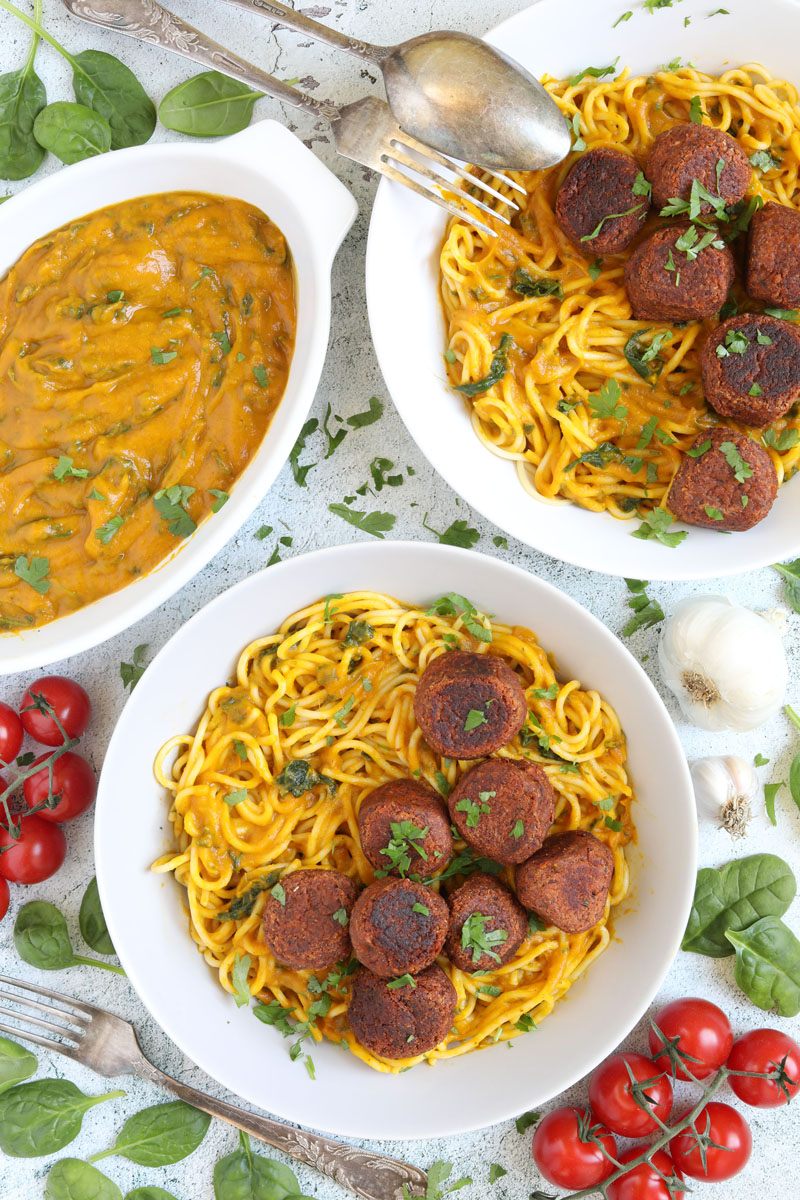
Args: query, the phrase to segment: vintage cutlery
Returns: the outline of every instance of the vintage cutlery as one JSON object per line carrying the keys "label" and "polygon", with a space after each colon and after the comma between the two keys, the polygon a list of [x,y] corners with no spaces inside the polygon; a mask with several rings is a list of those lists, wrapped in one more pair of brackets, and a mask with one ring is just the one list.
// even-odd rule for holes
{"label": "vintage cutlery", "polygon": [[[105,1077],[133,1074],[161,1085],[192,1106],[221,1119],[328,1175],[364,1200],[401,1200],[405,1183],[409,1195],[424,1196],[428,1178],[423,1171],[407,1163],[296,1128],[221,1101],[177,1081],[153,1066],[142,1054],[132,1024],[106,1011],[44,987],[0,975],[0,983],[14,988],[14,992],[0,990],[0,999],[17,1007],[0,1006],[0,1031],[69,1057]],[[5,1023],[9,1018],[21,1024],[13,1026]]]}
{"label": "vintage cutlery", "polygon": [[[499,172],[491,173],[491,182],[467,171],[453,161],[401,131],[385,101],[371,96],[340,108],[318,100],[273,77],[224,48],[152,0],[62,0],[66,8],[76,17],[174,52],[201,66],[215,69],[271,96],[328,121],[331,127],[335,148],[340,154],[362,164],[407,187],[494,237],[497,231],[479,218],[476,211],[491,214],[496,220],[510,225],[509,217],[474,194],[477,188],[512,212],[518,208],[508,191],[525,192],[517,183]],[[470,195],[459,190],[461,179],[469,182]]]}
{"label": "vintage cutlery", "polygon": [[535,170],[554,165],[568,155],[571,139],[563,116],[553,99],[535,78],[505,54],[478,38],[456,31],[430,32],[394,46],[377,46],[346,35],[309,18],[277,0],[225,0],[231,5],[277,19],[281,24],[378,66],[383,74],[389,106],[401,129],[425,144],[455,158],[489,169]]}

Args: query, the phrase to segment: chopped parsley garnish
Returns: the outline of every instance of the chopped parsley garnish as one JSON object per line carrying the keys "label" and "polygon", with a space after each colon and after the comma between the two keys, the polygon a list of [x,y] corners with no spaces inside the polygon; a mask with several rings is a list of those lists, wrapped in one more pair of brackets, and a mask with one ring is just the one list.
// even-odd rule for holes
{"label": "chopped parsley garnish", "polygon": [[495,535],[492,540],[494,545],[499,548],[504,548],[502,549],[508,550],[508,543],[506,538],[499,535]]}
{"label": "chopped parsley garnish", "polygon": [[607,816],[604,820],[605,826],[615,832],[621,832],[622,828],[622,823],[615,819]]}
{"label": "chopped parsley garnish", "polygon": [[646,592],[647,582],[626,578],[625,580],[629,593],[628,605],[633,611],[633,615],[622,629],[622,636],[628,637],[638,630],[649,628],[664,620],[665,615],[659,603],[649,599]]}
{"label": "chopped parsley garnish", "polygon": [[306,479],[309,471],[318,464],[314,463],[300,465],[299,460],[300,455],[304,450],[308,437],[318,429],[319,421],[315,418],[311,418],[304,424],[292,450],[289,455],[289,461],[291,465],[294,479],[297,484],[302,487],[306,487]]}
{"label": "chopped parsley garnish", "polygon": [[441,533],[427,523],[428,513],[426,513],[423,522],[423,527],[429,531],[435,534],[441,544],[450,545],[469,549],[479,540],[480,535],[477,530],[469,526],[467,521],[462,519],[453,521],[450,526]]}
{"label": "chopped parsley garnish", "polygon": [[157,491],[154,496],[154,506],[164,520],[168,522],[169,532],[178,537],[184,538],[193,533],[197,527],[193,519],[186,510],[186,503],[196,490],[192,486],[176,484],[168,488]]}
{"label": "chopped parsley garnish", "polygon": [[167,310],[162,313],[162,318],[170,318],[181,314],[183,310],[181,307],[174,307],[174,308]]}
{"label": "chopped parsley garnish", "polygon": [[225,356],[231,352],[231,343],[227,331],[224,330],[219,332],[213,332],[212,336],[219,344],[223,356]]}
{"label": "chopped parsley garnish", "polygon": [[[700,216],[703,204],[707,202],[711,207],[713,215],[719,220],[727,222],[729,218],[725,203],[721,196],[712,194],[698,179],[694,177],[690,191],[689,201],[676,197],[670,198],[668,202],[660,211],[660,215],[665,216],[687,215],[691,221],[695,221]],[[719,163],[722,163],[724,170],[724,160],[720,159],[717,166],[718,186],[721,173]],[[717,236],[715,231],[711,230],[713,237]]]}
{"label": "chopped parsley garnish", "polygon": [[153,365],[162,365],[167,364],[172,361],[177,357],[177,351],[168,351],[155,347],[151,347],[151,357]]}
{"label": "chopped parsley garnish", "polygon": [[755,755],[753,762],[755,767],[761,767],[767,765],[771,761],[760,753]]}
{"label": "chopped parsley garnish", "polygon": [[473,964],[479,962],[482,956],[486,955],[499,964],[501,961],[500,955],[492,948],[503,944],[508,940],[508,932],[503,929],[486,930],[486,925],[489,918],[479,912],[474,912],[464,921],[461,932],[461,946],[463,950],[471,951]]}
{"label": "chopped parsley garnish", "polygon": [[778,169],[782,164],[782,160],[767,150],[759,150],[750,155],[749,162],[755,168],[763,172]]}
{"label": "chopped parsley garnish", "polygon": [[344,728],[346,725],[346,718],[353,706],[355,699],[354,694],[351,694],[347,701],[345,703],[334,715],[334,719],[336,723],[340,728]]}
{"label": "chopped parsley garnish", "polygon": [[723,521],[723,514],[719,509],[713,506],[705,505],[704,510],[709,518],[715,521]]}
{"label": "chopped parsley garnish", "polygon": [[675,240],[675,249],[684,254],[688,262],[695,260],[703,250],[710,246],[719,249],[724,249],[725,244],[719,237],[716,230],[708,230],[700,237],[697,226],[692,224]]}
{"label": "chopped parsley garnish", "polygon": [[86,478],[89,474],[89,470],[84,468],[75,468],[73,465],[73,459],[68,456],[60,456],[57,463],[52,472],[54,478],[60,481],[69,476],[80,478]]}
{"label": "chopped parsley garnish", "polygon": [[[393,487],[401,486],[404,481],[403,474],[388,474],[394,467],[392,460],[378,456],[370,464],[370,472],[376,492],[380,491],[387,485]],[[368,485],[363,485],[357,489],[358,494],[365,495]]]}
{"label": "chopped parsley garnish", "polygon": [[689,115],[691,123],[701,124],[703,115],[702,110],[700,97],[696,95],[691,98]]}
{"label": "chopped parsley garnish", "polygon": [[764,333],[760,330],[757,330],[756,339],[758,344],[763,345],[772,345],[772,340],[768,335]]}
{"label": "chopped parsley garnish", "polygon": [[729,441],[726,441],[719,444],[719,449],[734,472],[735,477],[737,482],[743,483],[753,475],[753,469],[746,460],[744,460],[735,444]]}
{"label": "chopped parsley garnish", "polygon": [[271,888],[276,883],[276,874],[272,872],[269,876],[256,879],[245,892],[233,898],[230,903],[227,911],[216,914],[217,921],[240,920],[250,916],[256,903],[258,897],[262,892]]}
{"label": "chopped parsley garnish", "polygon": [[332,793],[338,788],[338,782],[315,771],[306,759],[296,759],[287,763],[275,781],[279,788],[297,798],[302,796],[314,787],[321,783],[326,784]]}
{"label": "chopped parsley garnish", "polygon": [[632,536],[645,540],[653,539],[670,548],[675,548],[688,536],[686,531],[669,532],[673,517],[665,510],[658,507],[643,515],[643,522],[638,529],[632,531]]}
{"label": "chopped parsley garnish", "polygon": [[229,499],[229,494],[225,491],[218,489],[210,489],[210,493],[215,499],[211,506],[212,513],[217,513]]}
{"label": "chopped parsley garnish", "polygon": [[647,179],[642,171],[640,170],[634,181],[632,188],[633,194],[647,197],[648,201],[652,196],[652,185]]}
{"label": "chopped parsley garnish", "polygon": [[241,739],[234,739],[233,744],[234,751],[241,761],[246,761],[248,754],[246,745]]}
{"label": "chopped parsley garnish", "polygon": [[638,202],[627,210],[621,212],[604,215],[591,233],[582,236],[580,240],[582,243],[594,240],[600,233],[605,223],[612,220],[625,217],[638,212],[646,208],[645,202]]}
{"label": "chopped parsley garnish", "polygon": [[369,513],[352,509],[343,504],[329,504],[329,511],[346,521],[360,530],[382,540],[385,533],[392,530],[396,521],[396,516],[385,512],[374,511]]}
{"label": "chopped parsley garnish", "polygon": [[241,803],[247,800],[247,790],[244,788],[239,788],[223,797],[225,804],[232,808]]}
{"label": "chopped parsley garnish", "polygon": [[503,333],[498,347],[491,362],[488,374],[482,380],[456,385],[456,390],[469,397],[480,394],[488,390],[502,379],[508,370],[508,356],[513,340],[510,334]]}
{"label": "chopped parsley garnish", "polygon": [[120,290],[112,290],[106,294],[106,301],[109,303],[118,303],[124,299],[124,291]]}
{"label": "chopped parsley garnish", "polygon": [[717,357],[722,358],[728,357],[730,354],[745,355],[750,343],[748,338],[742,331],[736,330],[730,330],[725,334],[724,344],[722,343],[717,346],[715,352]]}
{"label": "chopped parsley garnish", "polygon": [[574,87],[586,77],[590,76],[596,79],[600,79],[612,74],[613,76],[619,57],[617,57],[612,64],[604,67],[588,67],[581,70],[571,77],[568,81],[568,86]]}
{"label": "chopped parsley garnish", "polygon": [[698,445],[687,450],[688,455],[693,458],[698,458],[704,455],[711,447],[712,443],[710,437]]}
{"label": "chopped parsley garnish", "polygon": [[149,644],[140,644],[133,650],[132,663],[120,662],[120,676],[122,680],[124,689],[129,688],[131,692],[141,678],[146,668],[143,658]]}
{"label": "chopped parsley garnish", "polygon": [[553,296],[558,299],[563,299],[563,291],[559,280],[542,277],[534,278],[526,268],[517,268],[514,273],[511,285],[511,290],[524,297],[534,297]]}
{"label": "chopped parsley garnish", "polygon": [[258,386],[263,389],[268,388],[268,378],[265,366],[262,363],[254,364],[253,371],[253,375]]}
{"label": "chopped parsley garnish", "polygon": [[496,796],[496,791],[483,791],[478,793],[478,801],[465,797],[456,803],[456,811],[463,812],[467,815],[465,823],[468,828],[476,828],[479,824],[481,816],[487,814],[491,811],[489,801]]}
{"label": "chopped parsley garnish", "polygon": [[671,335],[669,329],[655,334],[648,347],[642,346],[641,341],[646,334],[652,332],[652,327],[646,329],[635,331],[624,345],[623,353],[628,363],[644,380],[649,381],[653,375],[659,376],[664,364],[660,356],[660,350],[669,339]]}
{"label": "chopped parsley garnish", "polygon": [[204,279],[210,276],[214,276],[215,272],[213,268],[203,266],[201,270],[199,278],[191,285],[190,291],[195,290]]}
{"label": "chopped parsley garnish", "polygon": [[[295,724],[297,702],[295,702],[279,716],[279,726],[283,728],[291,727]],[[241,742],[237,745],[244,745]]]}
{"label": "chopped parsley garnish", "polygon": [[384,405],[376,396],[371,396],[369,402],[369,407],[367,411],[354,414],[346,418],[346,422],[352,429],[356,429],[366,427],[376,422],[383,415]]}
{"label": "chopped parsley garnish", "polygon": [[529,1013],[523,1013],[513,1027],[524,1033],[535,1031],[537,1027]]}
{"label": "chopped parsley garnish", "polygon": [[793,322],[797,322],[798,318],[798,310],[794,309],[786,309],[775,307],[767,307],[763,310],[766,315]]}
{"label": "chopped parsley garnish", "polygon": [[476,618],[483,617],[467,598],[459,594],[451,592],[436,600],[426,611],[426,615],[455,616],[461,616],[464,626],[471,635],[477,640],[488,643],[492,641],[492,630]]}
{"label": "chopped parsley garnish", "polygon": [[429,907],[425,905],[418,902],[415,902],[412,908],[412,912],[425,916],[430,916],[430,911]]}
{"label": "chopped parsley garnish", "polygon": [[483,711],[474,709],[470,709],[464,723],[464,731],[469,732],[479,727],[488,723],[485,713],[492,701],[491,700],[486,703]]}
{"label": "chopped parsley garnish", "polygon": [[393,870],[403,877],[411,870],[413,852],[427,862],[428,855],[422,844],[429,831],[429,827],[420,828],[409,820],[390,823],[391,839],[386,847],[380,850],[380,854],[386,857],[389,865],[385,868],[375,872],[377,877],[383,877]]}
{"label": "chopped parsley garnish", "polygon": [[639,451],[644,449],[649,445],[658,426],[658,416],[651,416],[646,422],[641,431],[640,437],[635,448]]}
{"label": "chopped parsley garnish", "polygon": [[512,828],[511,835],[515,840],[519,840],[524,835],[524,824],[522,820],[518,819]]}
{"label": "chopped parsley garnish", "polygon": [[522,1134],[539,1121],[541,1114],[537,1111],[530,1110],[517,1117],[515,1121],[515,1126],[518,1133]]}
{"label": "chopped parsley garnish", "polygon": [[[349,916],[345,907],[341,907],[332,914],[333,920],[341,926],[346,927],[349,922]],[[325,1010],[330,1007],[330,998],[327,996],[328,1002],[327,1008]]]}
{"label": "chopped parsley garnish", "polygon": [[794,428],[790,429],[786,428],[778,435],[774,429],[769,429],[764,433],[763,438],[765,445],[775,450],[780,454],[794,447],[800,439],[800,432]]}
{"label": "chopped parsley garnish", "polygon": [[[335,433],[330,430],[329,423],[332,415],[332,405],[328,403],[325,416],[322,427],[327,439],[327,445],[324,457],[326,459],[332,456],[335,451],[347,436],[347,430],[342,428],[338,429]],[[335,418],[341,425],[341,418],[336,415]]]}
{"label": "chopped parsley garnish", "polygon": [[614,379],[608,379],[603,384],[598,392],[587,395],[586,400],[592,416],[598,419],[616,419],[622,421],[627,417],[628,409],[624,405],[620,404],[621,390],[619,383]]}
{"label": "chopped parsley garnish", "polygon": [[30,561],[26,555],[16,557],[14,568],[14,572],[18,578],[27,583],[38,593],[42,595],[49,591],[51,584],[46,578],[49,573],[49,560],[45,557],[31,556]]}
{"label": "chopped parsley garnish", "polygon": [[585,141],[581,135],[581,117],[579,112],[576,112],[572,118],[565,116],[567,125],[575,139],[572,145],[572,149],[577,152],[587,149]]}
{"label": "chopped parsley garnish", "polygon": [[596,281],[602,271],[602,261],[597,257],[594,261],[587,266],[587,273],[593,281]]}
{"label": "chopped parsley garnish", "polygon": [[373,626],[366,621],[362,620],[352,620],[349,625],[347,632],[343,640],[342,645],[349,646],[361,645],[374,636],[375,632]]}
{"label": "chopped parsley garnish", "polygon": [[534,698],[552,700],[558,696],[559,690],[559,684],[554,683],[546,688],[534,689],[532,693]]}
{"label": "chopped parsley garnish", "polygon": [[124,517],[117,515],[112,517],[104,524],[95,530],[95,536],[103,545],[108,545],[124,523]]}
{"label": "chopped parsley garnish", "polygon": [[492,1185],[499,1179],[507,1175],[508,1171],[500,1165],[495,1163],[491,1163],[489,1171],[489,1184]]}
{"label": "chopped parsley garnish", "polygon": [[270,895],[284,908],[286,904],[286,897],[285,890],[282,884],[278,881],[270,890]]}
{"label": "chopped parsley garnish", "polygon": [[403,975],[387,982],[387,987],[391,989],[398,989],[405,986],[411,986],[412,988],[416,988],[416,982],[411,974],[407,973]]}
{"label": "chopped parsley garnish", "polygon": [[106,502],[107,498],[102,494],[95,488],[93,488],[89,495],[88,499]]}
{"label": "chopped parsley garnish", "polygon": [[613,23],[612,28],[615,28],[622,23],[626,22],[631,18],[633,14],[632,10],[628,10],[622,13],[618,19]]}
{"label": "chopped parsley garnish", "polygon": [[244,955],[241,959],[237,951],[235,958],[231,976],[231,980],[234,991],[234,999],[238,1008],[250,1004],[251,994],[248,982],[248,975],[252,961],[250,955]]}

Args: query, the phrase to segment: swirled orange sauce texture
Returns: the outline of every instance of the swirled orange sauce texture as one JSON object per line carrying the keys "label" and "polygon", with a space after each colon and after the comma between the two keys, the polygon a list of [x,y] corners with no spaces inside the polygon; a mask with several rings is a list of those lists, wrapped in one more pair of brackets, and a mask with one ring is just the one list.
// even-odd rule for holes
{"label": "swirled orange sauce texture", "polygon": [[160,491],[181,485],[183,505],[196,525],[219,508],[262,441],[283,394],[295,343],[295,298],[291,258],[283,235],[263,213],[241,200],[197,193],[168,193],[137,198],[96,212],[46,235],[29,248],[0,281],[0,632],[48,623],[122,587],[160,563],[181,542],[155,501]]}

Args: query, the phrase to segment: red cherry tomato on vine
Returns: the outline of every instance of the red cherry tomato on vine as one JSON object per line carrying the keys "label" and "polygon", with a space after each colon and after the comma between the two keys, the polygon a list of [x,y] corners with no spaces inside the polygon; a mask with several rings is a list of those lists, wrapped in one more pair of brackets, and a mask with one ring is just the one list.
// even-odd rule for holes
{"label": "red cherry tomato on vine", "polygon": [[37,814],[20,817],[21,830],[19,839],[14,840],[7,828],[0,825],[0,875],[10,881],[23,884],[39,883],[56,873],[64,862],[66,851],[66,839],[59,826],[43,820]]}
{"label": "red cherry tomato on vine", "polygon": [[[672,1106],[672,1087],[668,1077],[649,1059],[640,1054],[625,1052],[612,1055],[595,1070],[589,1083],[589,1100],[593,1112],[611,1131],[624,1137],[639,1138],[655,1132],[659,1127],[654,1112],[662,1122],[667,1120]],[[643,1090],[640,1102],[633,1093],[629,1068],[637,1082],[651,1081]],[[648,1102],[645,1095],[653,1102]]]}
{"label": "red cherry tomato on vine", "polygon": [[[62,796],[55,808],[41,808],[36,815],[47,821],[59,823],[73,819],[90,807],[96,797],[97,783],[95,775],[89,763],[79,755],[71,751],[65,751],[53,764],[52,796]],[[42,770],[26,779],[23,786],[24,798],[29,807],[33,808],[47,800],[50,791],[49,770],[45,765]],[[48,761],[49,755],[43,755],[34,762],[34,766]]]}
{"label": "red cherry tomato on vine", "polygon": [[[714,1004],[701,998],[687,998],[674,1001],[659,1011],[653,1022],[669,1042],[678,1039],[678,1049],[691,1057],[686,1065],[696,1079],[704,1079],[718,1070],[726,1061],[733,1045],[733,1036],[730,1024],[724,1012]],[[669,1056],[659,1054],[665,1043],[652,1026],[649,1035],[649,1047],[659,1069],[671,1072]],[[680,1067],[675,1071],[678,1079],[687,1080],[690,1076]]]}
{"label": "red cherry tomato on vine", "polygon": [[[752,1138],[748,1124],[737,1110],[725,1103],[711,1101],[696,1119],[692,1126],[673,1137],[669,1144],[671,1155],[676,1166],[685,1174],[701,1180],[718,1181],[729,1179],[739,1173],[749,1160],[752,1148]],[[703,1153],[693,1134],[692,1129],[715,1145],[707,1144]]]}
{"label": "red cherry tomato on vine", "polygon": [[7,883],[4,879],[0,878],[0,921],[2,921],[8,910],[10,899],[10,891]]}
{"label": "red cherry tomato on vine", "polygon": [[742,1076],[731,1076],[728,1080],[733,1091],[744,1103],[761,1108],[778,1107],[800,1092],[800,1045],[785,1034],[777,1030],[765,1028],[751,1031],[736,1040],[727,1063],[730,1069],[763,1073],[775,1070],[782,1064],[788,1078],[782,1087],[775,1081]]}
{"label": "red cherry tomato on vine", "polygon": [[0,762],[7,765],[11,763],[18,756],[23,740],[24,732],[22,723],[17,713],[7,704],[0,702]]}
{"label": "red cherry tomato on vine", "polygon": [[39,711],[35,706],[34,695],[42,696],[51,706],[69,738],[81,737],[88,726],[91,716],[91,703],[88,695],[81,685],[67,678],[53,675],[39,678],[25,691],[20,707],[20,715],[25,731],[39,743],[50,746],[60,746],[64,741],[51,713]]}
{"label": "red cherry tomato on vine", "polygon": [[[662,1150],[657,1150],[651,1160],[656,1170],[645,1162],[641,1164],[611,1183],[607,1185],[609,1200],[670,1200],[670,1194],[662,1175],[669,1178],[679,1174],[669,1156]],[[624,1164],[639,1156],[642,1151],[641,1147],[629,1149],[619,1156],[620,1163]],[[676,1199],[685,1195],[683,1191],[672,1191]]]}
{"label": "red cherry tomato on vine", "polygon": [[[533,1159],[541,1175],[549,1182],[563,1188],[580,1189],[593,1186],[603,1181],[615,1168],[597,1142],[602,1143],[609,1155],[616,1156],[616,1141],[605,1126],[595,1121],[589,1110],[575,1107],[564,1107],[555,1110],[540,1121],[534,1134],[532,1146]],[[597,1140],[589,1137],[589,1129]]]}

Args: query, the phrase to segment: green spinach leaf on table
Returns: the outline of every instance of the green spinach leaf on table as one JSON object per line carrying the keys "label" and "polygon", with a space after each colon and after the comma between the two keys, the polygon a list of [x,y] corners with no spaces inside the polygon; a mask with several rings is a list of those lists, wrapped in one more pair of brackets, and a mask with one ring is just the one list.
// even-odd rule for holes
{"label": "green spinach leaf on table", "polygon": [[87,1163],[74,1158],[67,1158],[55,1163],[48,1174],[45,1186],[45,1200],[122,1200],[122,1194],[117,1185],[95,1168]]}
{"label": "green spinach leaf on table", "polygon": [[[37,170],[44,157],[45,151],[34,138],[33,129],[35,118],[47,103],[45,87],[33,68],[39,37],[35,34],[24,66],[19,70],[0,75],[0,178],[12,180],[27,178]],[[36,0],[35,15],[38,20],[41,10],[41,0]]]}
{"label": "green spinach leaf on table", "polygon": [[33,901],[23,906],[18,915],[13,932],[14,944],[21,958],[30,965],[45,970],[59,970],[78,965],[89,965],[124,975],[125,973],[121,967],[92,958],[76,955],[73,950],[64,916],[54,905],[44,901]]}
{"label": "green spinach leaf on table", "polygon": [[113,955],[115,950],[108,931],[99,896],[97,881],[95,876],[89,883],[81,903],[79,915],[79,923],[82,936],[88,945],[97,952],[106,955]]}
{"label": "green spinach leaf on table", "polygon": [[248,1136],[240,1132],[240,1148],[218,1161],[214,1169],[214,1190],[215,1200],[286,1200],[291,1197],[299,1199],[299,1184],[293,1172],[282,1163],[252,1153]]}
{"label": "green spinach leaf on table", "polygon": [[123,63],[113,55],[97,50],[87,50],[67,58],[73,69],[73,88],[76,100],[107,121],[111,134],[110,149],[118,149],[145,143],[151,138],[156,122],[156,110],[134,73]]}
{"label": "green spinach leaf on table", "polygon": [[126,1194],[125,1200],[176,1200],[173,1194],[157,1186],[146,1186],[136,1189]]}
{"label": "green spinach leaf on table", "polygon": [[255,102],[264,94],[217,71],[205,71],[179,84],[166,94],[159,105],[158,116],[164,126],[172,130],[196,137],[213,137],[234,134],[249,126]]}
{"label": "green spinach leaf on table", "polygon": [[38,1066],[38,1060],[33,1053],[9,1038],[0,1036],[0,1094],[19,1084],[34,1074]]}
{"label": "green spinach leaf on table", "polygon": [[126,1095],[123,1091],[118,1090],[99,1096],[87,1096],[68,1079],[43,1079],[30,1083],[20,1084],[0,1096],[0,1148],[9,1157],[35,1157],[55,1153],[77,1137],[80,1132],[84,1113],[90,1108],[107,1100]]}
{"label": "green spinach leaf on table", "polygon": [[111,129],[106,119],[82,104],[60,101],[48,105],[39,112],[33,124],[34,137],[41,146],[50,151],[63,162],[69,165],[108,151],[111,145]]}
{"label": "green spinach leaf on table", "polygon": [[756,854],[734,861],[719,869],[705,868],[698,872],[695,895],[682,946],[684,950],[713,957],[724,957],[733,953],[733,946],[726,934],[746,929],[763,917],[780,917],[785,913],[794,898],[797,888],[795,876],[786,862],[777,856],[769,854]]}
{"label": "green spinach leaf on table", "polygon": [[113,1147],[91,1156],[91,1163],[110,1156],[120,1155],[141,1166],[160,1167],[180,1161],[196,1150],[203,1140],[211,1120],[209,1115],[181,1101],[173,1101],[153,1105],[131,1116],[124,1124]]}
{"label": "green spinach leaf on table", "polygon": [[759,1008],[769,1011],[776,1010],[782,1017],[795,1017],[800,1011],[800,941],[782,921],[772,916],[767,916],[744,929],[737,931],[729,930],[726,935],[736,954],[735,977],[737,984]]}

